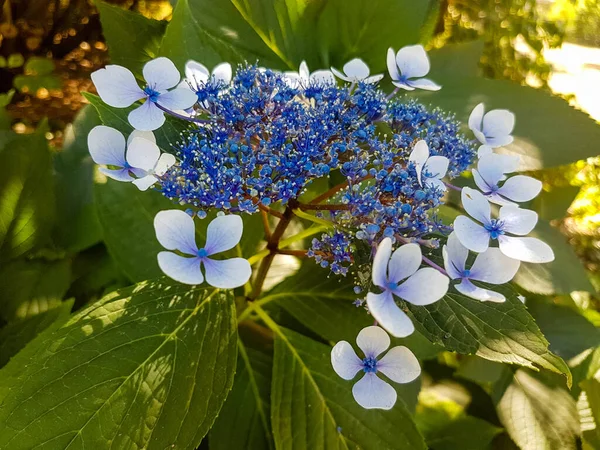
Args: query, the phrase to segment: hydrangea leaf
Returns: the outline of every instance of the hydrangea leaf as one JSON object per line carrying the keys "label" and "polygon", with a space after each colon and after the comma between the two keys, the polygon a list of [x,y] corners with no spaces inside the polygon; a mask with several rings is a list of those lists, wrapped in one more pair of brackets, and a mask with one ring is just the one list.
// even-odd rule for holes
{"label": "hydrangea leaf", "polygon": [[122,65],[130,69],[134,74],[141,76],[143,65],[150,60],[157,57],[160,44],[167,25],[167,21],[157,21],[127,10],[121,7],[98,1],[96,5],[99,11],[103,34],[106,39],[112,64]]}
{"label": "hydrangea leaf", "polygon": [[578,407],[581,424],[582,436],[585,441],[591,445],[591,448],[597,448],[600,444],[600,382],[595,378],[591,378],[581,382],[581,386],[584,392],[577,405]]}
{"label": "hydrangea leaf", "polygon": [[274,328],[275,340],[271,411],[275,441],[277,449],[305,448],[316,449],[346,449],[359,447],[365,449],[426,449],[425,444],[410,414],[400,399],[390,411],[366,410],[357,404],[352,396],[351,383],[343,380],[336,375],[331,366],[330,357],[331,348],[292,331],[279,327],[273,322],[269,326]]}
{"label": "hydrangea leaf", "polygon": [[77,314],[58,329],[43,332],[2,369],[0,380],[0,447],[17,450],[43,446],[55,448],[129,448],[163,449],[168,448],[195,448],[212,425],[232,385],[236,358],[236,333],[233,297],[230,292],[184,286],[162,279],[152,282],[145,282],[111,294]]}

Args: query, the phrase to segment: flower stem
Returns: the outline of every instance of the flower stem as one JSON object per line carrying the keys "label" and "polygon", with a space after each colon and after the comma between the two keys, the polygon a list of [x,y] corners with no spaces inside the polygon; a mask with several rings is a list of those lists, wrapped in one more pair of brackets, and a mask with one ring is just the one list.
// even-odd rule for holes
{"label": "flower stem", "polygon": [[344,210],[349,210],[351,205],[341,204],[315,204],[309,203],[311,204],[299,204],[299,208],[304,211],[311,210],[327,210],[331,211]]}
{"label": "flower stem", "polygon": [[424,262],[433,268],[437,270],[443,274],[447,276],[449,276],[448,275],[444,268],[441,267],[432,261],[428,258],[426,256],[422,255],[422,258],[423,262]]}
{"label": "flower stem", "polygon": [[456,186],[446,182],[443,183],[450,189],[454,190],[458,192],[461,192],[462,190],[462,188]]}
{"label": "flower stem", "polygon": [[168,109],[162,106],[158,103],[155,103],[156,106],[163,111],[168,114],[176,118],[190,122],[201,123],[210,123],[210,121],[206,119],[195,118],[190,116],[186,116],[175,112]]}

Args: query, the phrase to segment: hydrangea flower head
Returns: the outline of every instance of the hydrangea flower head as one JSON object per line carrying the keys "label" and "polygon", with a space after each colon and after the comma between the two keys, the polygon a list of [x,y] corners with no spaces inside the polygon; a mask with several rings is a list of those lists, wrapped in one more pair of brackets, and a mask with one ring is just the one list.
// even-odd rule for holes
{"label": "hydrangea flower head", "polygon": [[392,48],[388,48],[387,59],[387,66],[393,84],[398,88],[409,90],[420,89],[436,91],[442,88],[432,81],[423,77],[429,73],[430,67],[429,59],[422,45],[405,46],[396,53]]}
{"label": "hydrangea flower head", "polygon": [[467,249],[480,253],[485,252],[489,247],[490,241],[497,241],[501,252],[511,258],[526,262],[539,263],[549,262],[555,259],[552,249],[545,243],[537,238],[529,237],[523,237],[533,230],[538,220],[538,215],[533,211],[520,208],[514,205],[501,206],[498,219],[492,219],[490,205],[484,194],[465,186],[461,193],[462,204],[466,211],[473,219],[465,216],[458,216],[454,223],[454,229],[459,240]]}
{"label": "hydrangea flower head", "polygon": [[481,143],[491,148],[495,148],[507,145],[513,142],[513,137],[511,134],[514,128],[515,122],[515,117],[513,113],[507,110],[502,109],[492,110],[485,114],[484,104],[480,102],[473,110],[470,115],[468,122],[469,127]]}
{"label": "hydrangea flower head", "polygon": [[142,99],[146,99],[143,104],[129,113],[128,119],[131,125],[138,130],[151,131],[161,127],[165,121],[164,113],[161,107],[171,110],[180,110],[189,108],[196,103],[197,99],[194,93],[187,89],[177,89],[168,91],[180,82],[180,74],[172,61],[164,57],[160,57],[146,63],[143,68],[143,73],[146,84],[145,88],[140,88],[132,72],[122,66],[114,65],[109,65],[92,73],[91,77],[101,99],[110,106],[121,108],[127,107]]}
{"label": "hydrangea flower head", "polygon": [[466,269],[466,264],[469,253],[468,249],[461,244],[454,232],[448,238],[447,243],[443,248],[444,267],[449,277],[453,280],[459,279],[461,282],[453,286],[457,291],[467,296],[482,301],[503,302],[507,299],[503,294],[474,285],[471,280],[500,285],[509,282],[515,275],[520,265],[519,261],[506,256],[497,248],[490,248],[477,256],[470,269]]}
{"label": "hydrangea flower head", "polygon": [[359,332],[356,341],[364,356],[361,360],[347,341],[340,341],[333,348],[331,354],[331,362],[336,373],[345,380],[352,380],[360,372],[364,373],[361,379],[354,385],[352,390],[354,398],[361,407],[368,409],[381,409],[388,410],[393,407],[397,399],[397,393],[391,385],[379,377],[380,373],[392,381],[398,383],[408,383],[416,379],[422,373],[418,360],[410,350],[402,345],[391,348],[381,359],[380,355],[390,347],[390,338],[384,330],[377,326],[371,326],[363,329]]}
{"label": "hydrangea flower head", "polygon": [[401,246],[392,253],[392,242],[391,238],[384,238],[378,246],[373,262],[372,280],[374,285],[383,291],[379,294],[369,292],[367,296],[367,305],[372,316],[377,320],[379,324],[395,337],[406,337],[415,330],[411,320],[398,306],[394,300],[394,295],[415,305],[428,305],[441,299],[447,293],[449,282],[448,277],[431,267],[419,269],[422,261],[421,247],[416,244],[406,244]]}
{"label": "hydrangea flower head", "polygon": [[356,58],[344,64],[343,73],[332,67],[331,70],[336,77],[348,82],[354,82],[375,83],[379,81],[383,78],[383,74],[379,74],[370,76],[370,69],[364,61],[358,58]]}
{"label": "hydrangea flower head", "polygon": [[[206,278],[207,283],[218,288],[233,288],[244,285],[251,277],[251,267],[247,260],[242,258],[232,258],[224,260],[217,260],[209,257],[231,249],[239,243],[243,230],[243,223],[241,217],[234,215],[217,216],[208,226],[205,247],[198,248],[195,237],[195,225],[192,217],[180,210],[168,210],[157,213],[154,220],[154,225],[157,239],[163,247],[171,251],[163,251],[158,254],[158,263],[162,271],[171,278],[182,283],[194,285],[203,283]],[[200,269],[204,266],[204,275]],[[172,251],[179,251],[181,255]]]}

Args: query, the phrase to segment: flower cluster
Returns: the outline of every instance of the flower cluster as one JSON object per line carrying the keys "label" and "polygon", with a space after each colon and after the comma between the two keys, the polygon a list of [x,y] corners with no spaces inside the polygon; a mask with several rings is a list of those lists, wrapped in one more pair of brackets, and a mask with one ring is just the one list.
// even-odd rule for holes
{"label": "flower cluster", "polygon": [[[422,45],[387,51],[387,68],[395,90],[387,95],[377,86],[384,74],[372,74],[368,66],[357,57],[338,69],[311,71],[304,61],[297,72],[279,72],[254,65],[240,65],[235,72],[224,62],[211,71],[196,61],[186,63],[184,81],[171,61],[160,57],[144,65],[145,87],[140,87],[131,72],[121,66],[108,66],[91,75],[101,98],[112,107],[124,108],[144,99],[144,103],[129,113],[129,122],[136,130],[126,139],[119,131],[100,125],[89,134],[89,153],[105,175],[118,181],[131,182],[143,191],[152,187],[185,209],[158,212],[154,223],[158,242],[167,250],[157,254],[159,266],[169,277],[186,284],[207,283],[218,288],[233,289],[250,281],[253,269],[245,258],[215,259],[215,255],[235,248],[243,235],[242,214],[262,213],[269,257],[262,261],[249,300],[258,296],[274,253],[283,253],[279,240],[294,215],[329,227],[306,251],[290,251],[286,254],[308,256],[335,274],[344,276],[358,267],[355,294],[367,293],[355,303],[365,304],[378,325],[363,329],[356,340],[365,357],[359,358],[345,340],[336,344],[331,355],[333,368],[343,379],[353,379],[359,371],[365,374],[352,390],[358,403],[364,407],[390,409],[397,399],[394,389],[378,377],[379,372],[396,383],[410,382],[420,374],[419,363],[409,349],[397,346],[378,359],[391,343],[387,332],[396,337],[409,336],[416,328],[397,300],[421,307],[441,300],[450,288],[479,301],[505,302],[504,295],[478,283],[502,285],[514,278],[521,261],[543,263],[555,258],[548,244],[526,235],[536,226],[537,214],[517,205],[534,198],[543,187],[539,181],[523,175],[508,176],[518,169],[519,159],[494,150],[513,141],[514,115],[505,109],[485,112],[482,104],[475,106],[468,123],[476,139],[463,135],[454,116],[395,95],[401,90],[440,90],[440,86],[426,78],[431,66]],[[176,145],[161,154],[151,131],[165,123],[165,113],[189,124]],[[451,224],[440,222],[435,211],[445,202],[447,189],[460,191],[463,214]],[[220,212],[207,228],[205,246],[198,247],[193,216],[203,217],[213,208]],[[454,187],[449,181],[471,167],[476,189]],[[307,203],[299,201],[317,179],[327,179],[328,189]],[[445,241],[441,250],[444,268],[424,256],[422,248],[436,249]],[[275,231],[270,230],[268,214],[280,219]],[[469,252],[479,253],[468,269]],[[494,205],[500,205],[498,215],[492,214]]]}

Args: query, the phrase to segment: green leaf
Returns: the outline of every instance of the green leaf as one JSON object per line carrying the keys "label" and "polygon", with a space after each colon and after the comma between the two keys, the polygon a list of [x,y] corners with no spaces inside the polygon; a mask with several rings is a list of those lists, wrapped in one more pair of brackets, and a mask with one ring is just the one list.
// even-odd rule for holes
{"label": "green leaf", "polygon": [[279,327],[273,323],[269,325],[275,333],[275,346],[272,391],[272,406],[271,415],[276,448],[281,449],[299,448],[312,450],[341,448],[383,449],[406,449],[414,450],[426,448],[422,438],[415,425],[410,414],[400,399],[390,411],[365,410],[356,403],[351,392],[353,383],[343,380],[336,375],[331,366],[330,357],[331,348],[294,332]]}
{"label": "green leaf", "polygon": [[404,0],[331,0],[327,1],[289,0],[253,0],[242,2],[238,0],[180,0],[177,4],[163,40],[160,53],[169,57],[181,66],[191,57],[211,67],[224,60],[236,63],[247,61],[276,69],[297,69],[300,62],[305,59],[311,68],[315,69],[332,65],[340,67],[353,57],[361,57],[370,65],[373,71],[382,71],[385,67],[385,52],[389,46],[399,47],[417,42],[421,36],[421,27],[427,17],[431,1],[411,2]]}
{"label": "green leaf", "polygon": [[[485,79],[481,77],[464,75],[461,71],[454,70],[455,65],[449,65],[448,70],[431,70],[430,77],[444,87],[438,92],[419,92],[415,94],[425,103],[429,103],[455,113],[460,121],[466,125],[471,110],[480,102],[484,102],[487,110],[499,108],[509,109],[516,114],[515,142],[506,147],[507,152],[522,155],[522,170],[534,170],[562,165],[597,155],[595,143],[600,140],[600,127],[586,114],[571,107],[565,100],[553,96],[545,91],[518,85],[509,81]],[[480,58],[467,46],[454,46],[454,58],[457,64],[471,65]],[[431,52],[432,66],[436,68],[436,52]],[[446,60],[452,48],[442,49]]]}
{"label": "green leaf", "polygon": [[528,291],[539,294],[548,295],[566,293],[570,293],[574,291],[583,291],[594,292],[594,288],[589,280],[584,266],[565,236],[558,230],[554,228],[546,221],[540,220],[529,236],[539,238],[551,246],[555,254],[555,261],[543,264],[522,263],[513,281]]}
{"label": "green leaf", "polygon": [[567,214],[568,209],[580,191],[580,187],[576,186],[562,186],[560,187],[554,187],[549,191],[544,190],[532,201],[530,206],[524,206],[530,209],[534,209],[538,213],[540,218],[549,221],[559,219],[563,219]]}
{"label": "green leaf", "polygon": [[70,285],[71,269],[69,260],[46,261],[39,259],[34,260],[16,260],[2,266],[0,270],[0,316],[8,321],[27,318],[59,306]]}
{"label": "green leaf", "polygon": [[[583,438],[589,443],[593,445],[593,448],[597,448],[600,443],[600,383],[595,377],[581,382],[581,386],[583,390],[583,395],[584,399],[579,400],[578,405],[581,421],[581,426]],[[586,407],[587,411],[582,410],[580,403],[584,403]]]}
{"label": "green leaf", "polygon": [[54,233],[56,242],[68,251],[75,253],[83,250],[101,241],[101,230],[94,203],[94,172],[95,164],[89,155],[87,143],[87,135],[93,127],[101,124],[98,114],[92,106],[86,105],[77,115],[73,123],[68,125],[64,133],[64,139],[63,150],[54,158],[57,211],[57,226]]}
{"label": "green leaf", "polygon": [[236,358],[236,332],[233,300],[231,292],[185,286],[162,280],[147,282],[113,293],[74,316],[60,328],[42,333],[0,371],[0,447],[15,450],[38,447],[53,448],[104,448],[135,449],[195,448],[212,425],[232,385]]}
{"label": "green leaf", "polygon": [[12,100],[15,91],[16,90],[12,89],[6,93],[0,94],[0,129],[10,129],[11,121],[12,123],[12,118],[8,112],[6,111],[6,107]]}
{"label": "green leaf", "polygon": [[97,213],[103,232],[104,241],[111,255],[125,275],[134,282],[158,277],[162,274],[157,261],[157,254],[164,249],[157,241],[153,223],[155,215],[161,210],[176,209],[176,205],[156,191],[139,191],[133,184],[108,180],[103,184],[95,184],[95,192]]}
{"label": "green leaf", "polygon": [[[366,313],[365,309],[354,306],[353,302],[359,297],[353,291],[351,280],[341,280],[336,277],[328,277],[326,271],[309,260],[304,263],[296,274],[288,278],[270,291],[258,303],[262,305],[276,305],[282,308],[302,324],[328,341],[336,342],[342,340],[353,341],[361,329],[373,324],[373,318]],[[443,348],[430,343],[422,334],[416,332],[409,337],[402,339],[392,338],[392,345],[404,345],[410,348],[420,360],[435,357]]]}
{"label": "green leaf", "polygon": [[504,383],[499,383],[493,395],[499,419],[515,443],[523,450],[555,449],[570,450],[576,448],[576,437],[579,433],[579,424],[575,402],[567,391],[537,374],[532,373],[520,368],[514,375],[509,374]]}
{"label": "green leaf", "polygon": [[137,75],[141,77],[143,65],[150,60],[157,57],[161,41],[166,28],[167,22],[150,19],[117,6],[111,5],[103,1],[97,1],[95,4],[99,11],[103,34],[106,39],[112,64],[122,65],[128,68]]}
{"label": "green leaf", "polygon": [[0,330],[0,367],[2,367],[29,342],[42,331],[51,327],[54,329],[61,325],[68,319],[74,301],[72,299],[61,303],[57,306],[46,311],[21,320],[11,322]]}
{"label": "green leaf", "polygon": [[60,78],[52,74],[47,75],[19,75],[14,78],[13,83],[14,87],[20,92],[28,92],[34,94],[40,89],[56,90],[61,89],[62,85]]}
{"label": "green leaf", "polygon": [[474,354],[492,361],[515,364],[534,369],[544,368],[560,374],[566,374],[569,386],[571,382],[571,375],[568,367],[563,360],[548,350],[548,342],[544,337],[533,319],[510,286],[494,286],[488,287],[504,294],[507,300],[503,303],[481,302],[462,295],[450,287],[449,293],[439,301],[427,306],[416,306],[405,302],[401,303],[413,321],[417,329],[433,342],[443,345],[449,350],[464,354]]}
{"label": "green leaf", "polygon": [[270,399],[271,377],[273,361],[272,353],[266,352],[264,348],[260,349],[249,347],[243,340],[238,338],[238,356],[237,371],[232,389],[209,435],[210,450],[253,450],[274,449],[270,423]]}
{"label": "green leaf", "polygon": [[50,154],[45,137],[46,125],[42,123],[36,132],[30,135],[17,135],[11,132],[8,140],[0,151],[0,262],[23,255],[35,247],[47,243],[55,215],[55,203]]}

